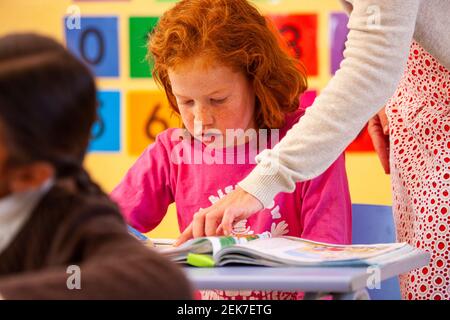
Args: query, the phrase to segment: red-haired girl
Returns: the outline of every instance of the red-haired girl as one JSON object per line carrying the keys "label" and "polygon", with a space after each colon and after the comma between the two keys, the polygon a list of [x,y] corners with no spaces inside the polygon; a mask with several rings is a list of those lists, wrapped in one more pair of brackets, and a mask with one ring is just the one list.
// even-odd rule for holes
{"label": "red-haired girl", "polygon": [[[245,0],[182,0],[163,15],[150,38],[149,51],[154,58],[154,77],[163,87],[172,108],[181,116],[185,129],[169,129],[160,134],[154,143],[147,148],[112,194],[122,209],[129,224],[143,232],[151,231],[162,221],[169,204],[176,202],[180,232],[195,220],[202,221],[200,208],[205,208],[235,189],[237,183],[255,167],[254,156],[263,148],[273,146],[304,113],[299,107],[299,97],[306,88],[306,76],[280,44],[277,33],[260,13]],[[290,235],[320,241],[344,244],[351,243],[351,206],[343,155],[325,173],[315,179],[297,184],[296,192],[277,195],[272,205],[249,218],[234,224],[233,234],[254,234],[270,232],[274,235]],[[296,298],[296,292],[226,291],[209,291],[203,293],[205,298],[234,298],[285,299]],[[204,227],[193,230],[194,236],[213,235],[218,230]]]}

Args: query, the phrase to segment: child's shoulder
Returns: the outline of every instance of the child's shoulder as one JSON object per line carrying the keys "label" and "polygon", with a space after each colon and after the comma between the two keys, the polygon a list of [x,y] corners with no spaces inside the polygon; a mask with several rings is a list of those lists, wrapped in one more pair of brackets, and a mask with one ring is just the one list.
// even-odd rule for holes
{"label": "child's shoulder", "polygon": [[55,234],[59,232],[71,232],[87,222],[99,218],[112,217],[121,220],[122,218],[117,205],[105,194],[101,190],[93,192],[80,191],[78,186],[74,186],[71,181],[64,180],[56,182],[50,190],[43,197],[33,212],[33,226],[46,225],[45,231],[51,234]]}
{"label": "child's shoulder", "polygon": [[187,129],[179,128],[169,128],[157,134],[154,144],[153,142],[149,147],[156,145],[160,145],[166,149],[170,150],[174,148],[174,146],[181,142],[186,136],[187,135],[186,130]]}

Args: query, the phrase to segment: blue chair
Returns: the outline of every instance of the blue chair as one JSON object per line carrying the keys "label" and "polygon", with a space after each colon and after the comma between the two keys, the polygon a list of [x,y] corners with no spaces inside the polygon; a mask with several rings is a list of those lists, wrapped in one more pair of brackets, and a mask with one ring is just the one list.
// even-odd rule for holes
{"label": "blue chair", "polygon": [[[389,206],[354,204],[352,206],[352,232],[353,244],[391,243],[396,241],[395,233],[395,229],[392,212],[392,208]],[[368,289],[371,300],[400,300],[401,298],[398,277],[395,277],[381,282],[381,289]]]}

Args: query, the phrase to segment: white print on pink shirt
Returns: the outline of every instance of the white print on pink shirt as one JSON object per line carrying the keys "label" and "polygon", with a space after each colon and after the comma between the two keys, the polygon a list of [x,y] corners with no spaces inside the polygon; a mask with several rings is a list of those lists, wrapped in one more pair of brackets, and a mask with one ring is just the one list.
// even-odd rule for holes
{"label": "white print on pink shirt", "polygon": [[288,233],[289,232],[288,227],[288,225],[284,220],[277,224],[274,221],[271,226],[271,231],[272,237],[275,237],[282,236]]}
{"label": "white print on pink shirt", "polygon": [[[254,234],[254,232],[249,225],[247,227],[247,219],[244,219],[234,224],[232,233],[236,235]],[[271,232],[272,236],[281,236],[286,234],[289,232],[288,225],[284,219],[278,223],[272,222],[270,233]],[[217,196],[213,195],[208,197],[209,201],[213,204],[233,191],[234,191],[237,186],[231,185],[217,191]],[[280,207],[273,201],[268,209],[271,212],[272,220],[281,219]]]}

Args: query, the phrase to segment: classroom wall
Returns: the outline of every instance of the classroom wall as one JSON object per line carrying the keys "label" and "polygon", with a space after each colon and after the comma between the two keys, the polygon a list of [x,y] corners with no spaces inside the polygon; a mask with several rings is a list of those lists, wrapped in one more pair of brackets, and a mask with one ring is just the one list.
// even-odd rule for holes
{"label": "classroom wall", "polygon": [[[175,3],[170,0],[107,0],[99,1],[41,0],[0,0],[0,36],[10,32],[33,31],[53,36],[65,44],[76,54],[85,60],[96,74],[101,104],[101,120],[93,130],[94,139],[86,160],[86,166],[93,176],[107,191],[111,191],[146,146],[153,141],[156,134],[167,127],[181,125],[178,117],[170,112],[164,96],[150,76],[149,67],[145,59],[145,36],[160,15]],[[325,86],[341,62],[346,32],[346,19],[338,0],[255,0],[254,2],[266,16],[270,16],[281,31],[291,50],[307,67],[309,74],[309,89],[302,102],[308,106]],[[366,132],[362,133],[345,154],[352,199],[354,203],[391,205],[389,177],[384,174]],[[150,234],[154,237],[175,237],[178,233],[175,208],[172,206],[162,224]],[[81,22],[81,29],[77,29],[77,22]]]}

